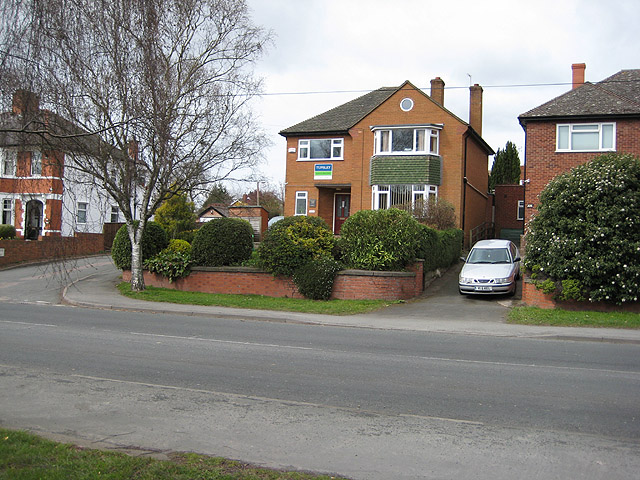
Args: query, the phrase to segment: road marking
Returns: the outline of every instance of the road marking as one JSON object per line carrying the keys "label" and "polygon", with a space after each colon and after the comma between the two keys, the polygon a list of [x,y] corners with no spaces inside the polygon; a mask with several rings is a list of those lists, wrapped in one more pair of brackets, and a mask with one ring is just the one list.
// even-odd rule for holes
{"label": "road marking", "polygon": [[224,340],[189,336],[180,336],[172,335],[154,334],[138,332],[128,332],[133,335],[163,338],[185,340],[193,340],[205,342],[218,343],[237,345],[252,346],[276,348],[283,348],[297,350],[316,350],[323,351],[317,348],[274,344],[267,344],[255,342],[248,342]]}
{"label": "road marking", "polygon": [[13,324],[22,325],[33,326],[54,327],[58,327],[58,325],[46,324],[36,323],[24,322],[14,321],[0,320],[0,323]]}

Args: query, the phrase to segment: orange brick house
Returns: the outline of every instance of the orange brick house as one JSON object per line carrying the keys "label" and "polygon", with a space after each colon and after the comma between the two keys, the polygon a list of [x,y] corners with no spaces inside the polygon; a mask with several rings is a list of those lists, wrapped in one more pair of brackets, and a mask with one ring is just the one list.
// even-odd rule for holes
{"label": "orange brick house", "polygon": [[597,83],[585,82],[585,64],[572,64],[572,90],[519,116],[519,121],[526,133],[525,154],[525,224],[529,222],[539,202],[539,195],[550,180],[557,175],[589,161],[600,154],[613,151],[640,156],[640,69],[621,71]]}
{"label": "orange brick house", "polygon": [[488,193],[488,156],[495,153],[482,138],[482,88],[476,84],[470,88],[470,106],[469,123],[462,120],[444,107],[444,82],[438,77],[431,81],[431,95],[427,94],[407,81],[398,87],[383,87],[281,131],[287,142],[285,199],[284,214],[320,216],[338,233],[342,224],[351,214],[364,209],[384,209],[396,205],[416,204],[432,197],[445,199],[454,205],[459,227],[464,230],[468,240],[470,230],[484,222]]}

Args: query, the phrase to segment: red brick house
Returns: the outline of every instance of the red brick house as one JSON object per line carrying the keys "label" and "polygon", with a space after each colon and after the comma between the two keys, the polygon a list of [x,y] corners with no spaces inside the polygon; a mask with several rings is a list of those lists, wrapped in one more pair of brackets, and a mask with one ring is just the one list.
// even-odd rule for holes
{"label": "red brick house", "polygon": [[430,96],[407,81],[398,87],[383,87],[281,131],[281,135],[287,139],[286,178],[284,214],[320,216],[338,233],[342,224],[351,214],[364,209],[381,209],[427,201],[431,197],[442,198],[454,204],[459,227],[465,231],[467,242],[470,230],[484,222],[488,195],[488,156],[495,153],[482,138],[482,89],[478,84],[470,87],[470,121],[466,123],[444,107],[444,83],[439,77],[431,81]]}
{"label": "red brick house", "polygon": [[621,71],[597,83],[585,82],[585,64],[573,64],[572,90],[519,116],[519,121],[526,133],[525,157],[525,222],[529,221],[536,210],[540,193],[552,178],[590,160],[603,153],[612,151],[640,155],[640,69]]}
{"label": "red brick house", "polygon": [[520,244],[520,237],[523,233],[525,208],[524,205],[524,186],[520,184],[512,184],[508,185],[496,185],[493,196],[494,206],[494,229],[496,238],[507,239],[512,241],[518,245]]}

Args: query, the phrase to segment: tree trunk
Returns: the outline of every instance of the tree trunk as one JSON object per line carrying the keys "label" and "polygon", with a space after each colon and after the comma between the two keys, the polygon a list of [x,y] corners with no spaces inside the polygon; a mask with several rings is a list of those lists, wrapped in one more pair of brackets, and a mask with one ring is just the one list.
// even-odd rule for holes
{"label": "tree trunk", "polygon": [[131,242],[132,247],[131,256],[131,290],[138,292],[145,290],[145,286],[143,274],[142,255],[141,242],[142,244],[142,233],[139,227],[137,228],[134,236],[135,240]]}

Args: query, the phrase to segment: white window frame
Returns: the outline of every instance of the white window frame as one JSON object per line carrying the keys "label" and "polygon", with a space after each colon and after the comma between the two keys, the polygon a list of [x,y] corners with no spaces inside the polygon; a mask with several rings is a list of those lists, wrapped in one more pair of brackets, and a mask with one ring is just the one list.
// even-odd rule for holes
{"label": "white window frame", "polygon": [[[13,225],[15,224],[14,213],[14,202],[12,198],[2,198],[2,216],[0,219],[0,223],[4,224]],[[5,217],[8,212],[9,223],[4,223]],[[7,207],[8,204],[8,209]]]}
{"label": "white window frame", "polygon": [[[394,187],[398,187],[398,185],[372,185],[372,210],[387,209],[391,207],[390,203],[391,199],[391,192]],[[422,184],[420,185],[411,185],[411,204],[415,207],[417,200],[421,199],[423,202],[431,197],[438,198],[438,187],[434,185]],[[406,185],[402,185],[404,188]]]}
{"label": "white window frame", "polygon": [[[17,161],[17,151],[9,149],[0,149],[0,175],[6,177],[16,177]],[[11,168],[7,168],[10,164]]]}
{"label": "white window frame", "polygon": [[518,200],[517,211],[517,220],[524,220],[525,210],[525,204],[524,200]]}
{"label": "white window frame", "polygon": [[[437,125],[404,125],[402,126],[395,126],[373,127],[374,137],[374,155],[411,155],[422,154],[439,155],[439,137],[441,126]],[[393,137],[394,131],[401,130],[407,130],[409,129],[413,130],[412,150],[396,151],[392,150],[393,146]],[[423,146],[421,150],[418,146],[418,141],[419,131],[424,135]]]}
{"label": "white window frame", "polygon": [[[581,152],[604,151],[616,151],[616,122],[605,122],[603,123],[588,123],[566,124],[556,124],[556,152]],[[598,147],[585,149],[574,148],[574,135],[578,135],[581,133],[598,133]],[[611,145],[604,146],[605,136],[605,127],[611,127]],[[563,132],[562,135],[566,135],[566,141],[562,142],[567,145],[561,145],[561,132]]]}
{"label": "white window frame", "polygon": [[[84,224],[88,223],[88,212],[89,206],[88,202],[77,202],[76,207],[76,223],[79,224]],[[84,219],[81,219],[81,212],[84,212]]]}
{"label": "white window frame", "polygon": [[[41,152],[37,151],[31,151],[31,176],[38,177],[42,176],[42,156]],[[35,165],[39,168],[34,169]]]}
{"label": "white window frame", "polygon": [[[338,161],[344,159],[344,138],[323,138],[319,139],[298,139],[298,161]],[[330,141],[330,156],[322,158],[318,157],[311,158],[311,143],[318,141]],[[337,155],[335,149],[339,149]]]}
{"label": "white window frame", "polygon": [[[294,209],[295,207],[295,216],[306,216],[308,211],[308,192],[306,191],[296,191],[295,202]],[[297,202],[300,200],[304,200],[304,213],[301,213],[298,208],[299,203]]]}
{"label": "white window frame", "polygon": [[[110,218],[111,223],[119,223],[120,217],[120,211],[118,206],[116,205],[111,205]],[[115,222],[114,219],[114,215],[115,217]]]}

